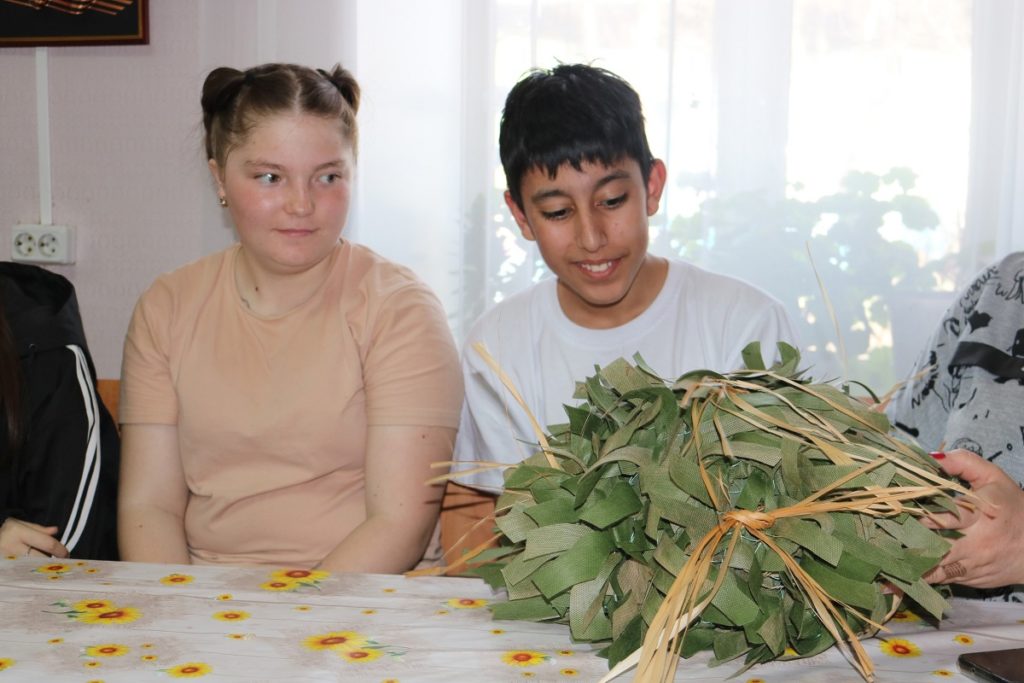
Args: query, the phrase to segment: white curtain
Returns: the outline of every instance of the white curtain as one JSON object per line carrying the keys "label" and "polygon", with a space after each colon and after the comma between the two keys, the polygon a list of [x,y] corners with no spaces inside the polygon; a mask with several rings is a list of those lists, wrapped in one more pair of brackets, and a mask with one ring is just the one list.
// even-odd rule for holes
{"label": "white curtain", "polygon": [[[652,149],[667,162],[670,179],[661,212],[652,222],[652,250],[747,279],[781,299],[797,324],[807,364],[818,379],[853,378],[883,391],[904,374],[956,288],[999,253],[1022,246],[1020,109],[1021,83],[1021,3],[960,0],[651,0],[645,1],[491,0],[466,3],[478,20],[463,24],[473,48],[464,58],[480,68],[463,86],[466,99],[478,103],[477,120],[495,128],[505,93],[529,67],[584,60],[611,69],[631,81],[643,99]],[[504,186],[492,133],[466,120],[465,164],[477,170],[464,180],[462,202],[468,220],[464,234],[459,332],[485,307],[548,274],[532,247],[522,240],[500,201]],[[979,165],[979,129],[985,131],[989,160]],[[998,119],[999,126],[978,124],[979,111]],[[988,196],[968,194],[969,168],[972,188],[984,187]],[[990,81],[984,88],[977,80],[982,69]],[[983,58],[1000,65],[996,70],[981,66]],[[816,281],[816,268],[832,306]]]}
{"label": "white curtain", "polygon": [[967,212],[968,248],[983,261],[991,256],[1024,249],[1024,109],[1021,99],[1024,94],[1024,3],[1014,0],[1010,2],[977,1],[973,9],[974,36],[973,41],[971,153]]}
{"label": "white curtain", "polygon": [[[208,21],[251,22],[256,52],[218,44],[212,25],[206,64],[273,59],[347,63],[364,86],[357,197],[347,234],[417,271],[439,293],[460,339],[480,311],[548,274],[533,248],[520,237],[501,200],[504,184],[495,145],[504,95],[529,68],[579,60],[611,69],[631,81],[643,99],[652,149],[668,163],[669,181],[661,212],[651,222],[652,250],[745,278],[783,300],[797,324],[808,366],[818,379],[849,377],[883,390],[902,376],[954,291],[995,256],[1024,246],[1024,138],[1022,127],[1024,0],[490,0],[340,0],[204,2]],[[812,270],[812,261],[833,304],[831,313]]]}

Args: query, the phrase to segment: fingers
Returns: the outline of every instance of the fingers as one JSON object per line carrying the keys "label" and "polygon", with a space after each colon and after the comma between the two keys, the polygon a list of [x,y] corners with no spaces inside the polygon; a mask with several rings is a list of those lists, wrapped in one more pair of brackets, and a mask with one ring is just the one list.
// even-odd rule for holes
{"label": "fingers", "polygon": [[967,570],[959,560],[942,566],[942,569],[946,580],[955,580],[967,575]]}
{"label": "fingers", "polygon": [[[946,474],[959,478],[966,483],[972,494],[960,500],[970,502],[979,512],[991,517],[997,514],[997,510],[988,496],[983,493],[986,488],[992,486],[1018,488],[1017,484],[998,466],[971,452],[964,449],[958,449],[947,452],[935,452],[931,453]],[[965,505],[961,502],[961,515]]]}
{"label": "fingers", "polygon": [[903,599],[904,591],[895,585],[885,580],[882,584],[882,593],[886,595],[893,595],[897,596],[897,599]]}
{"label": "fingers", "polygon": [[964,449],[956,449],[948,452],[934,452],[930,454],[947,474],[961,478],[973,488],[991,481],[1000,477],[1006,477],[1005,473],[997,466],[976,454]]}
{"label": "fingers", "polygon": [[927,527],[931,529],[953,529],[957,530],[966,528],[974,524],[977,518],[977,514],[972,510],[961,507],[959,515],[952,513],[935,513],[922,517],[921,522]]}
{"label": "fingers", "polygon": [[947,558],[942,564],[936,567],[923,577],[926,582],[933,584],[957,584],[979,589],[988,589],[1004,587],[1012,584],[998,566],[987,563],[977,564],[968,558],[951,561]]}
{"label": "fingers", "polygon": [[24,542],[33,549],[39,551],[45,555],[60,558],[64,558],[68,557],[69,553],[66,547],[52,536],[57,532],[57,527],[43,527],[34,524],[26,523],[26,530],[22,537]]}
{"label": "fingers", "polygon": [[45,536],[39,543],[33,544],[35,548],[41,551],[46,555],[57,558],[68,558],[69,552],[65,546],[55,539],[49,536]]}
{"label": "fingers", "polygon": [[[965,544],[964,539],[960,539],[952,544],[951,548],[936,567],[922,577],[929,583],[940,584],[958,583],[967,584],[983,569],[979,566],[979,560],[975,555],[970,546]],[[981,558],[980,563],[984,564],[989,560]]]}
{"label": "fingers", "polygon": [[67,558],[69,554],[67,548],[52,536],[57,533],[58,528],[54,526],[44,526],[11,518],[7,518],[0,529],[0,552],[10,555],[39,555],[49,557]]}

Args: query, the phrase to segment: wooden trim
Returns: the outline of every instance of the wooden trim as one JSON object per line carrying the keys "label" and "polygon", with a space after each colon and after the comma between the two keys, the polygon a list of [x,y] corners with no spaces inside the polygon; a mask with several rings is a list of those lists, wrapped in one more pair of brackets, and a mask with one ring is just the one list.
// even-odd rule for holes
{"label": "wooden trim", "polygon": [[449,481],[446,486],[440,517],[442,547],[446,557],[445,564],[451,564],[463,553],[488,540],[495,533],[493,522],[478,523],[495,512],[496,497]]}
{"label": "wooden trim", "polygon": [[97,379],[97,393],[112,416],[116,425],[118,422],[118,414],[120,394],[120,379]]}

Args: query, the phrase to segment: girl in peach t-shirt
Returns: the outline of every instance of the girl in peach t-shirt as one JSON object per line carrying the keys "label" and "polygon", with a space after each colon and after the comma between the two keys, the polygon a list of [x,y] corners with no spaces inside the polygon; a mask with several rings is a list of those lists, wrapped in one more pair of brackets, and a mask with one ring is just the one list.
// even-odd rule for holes
{"label": "girl in peach t-shirt", "polygon": [[443,311],[435,296],[408,270],[340,237],[347,215],[355,163],[358,84],[341,66],[330,72],[283,64],[269,64],[244,70],[217,68],[206,79],[202,96],[207,156],[221,203],[231,214],[241,243],[160,277],[139,300],[125,341],[121,411],[123,445],[118,536],[123,559],[150,562],[265,563],[342,571],[397,572],[413,567],[422,555],[436,523],[442,489],[423,483],[438,472],[429,465],[450,459],[463,390],[455,348]]}

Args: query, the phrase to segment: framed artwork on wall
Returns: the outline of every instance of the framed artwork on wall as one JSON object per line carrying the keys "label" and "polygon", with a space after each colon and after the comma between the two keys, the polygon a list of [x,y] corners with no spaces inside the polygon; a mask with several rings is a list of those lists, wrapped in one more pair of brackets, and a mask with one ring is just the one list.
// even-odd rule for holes
{"label": "framed artwork on wall", "polygon": [[0,0],[0,47],[135,44],[148,44],[148,0]]}

